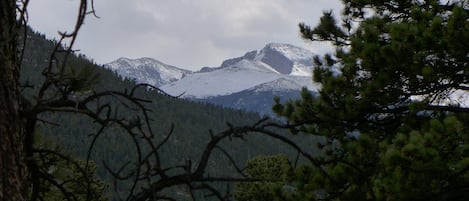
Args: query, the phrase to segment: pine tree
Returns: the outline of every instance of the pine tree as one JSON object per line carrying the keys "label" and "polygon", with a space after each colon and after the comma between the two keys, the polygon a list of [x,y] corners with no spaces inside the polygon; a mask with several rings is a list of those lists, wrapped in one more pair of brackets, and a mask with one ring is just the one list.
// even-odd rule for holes
{"label": "pine tree", "polygon": [[283,200],[282,197],[287,186],[287,183],[292,175],[292,169],[291,164],[286,155],[280,154],[282,155],[262,156],[258,156],[251,159],[246,162],[246,166],[244,171],[247,176],[254,179],[258,179],[260,181],[238,183],[235,188],[234,195],[236,201],[244,201]]}
{"label": "pine tree", "polygon": [[292,130],[324,137],[324,142],[316,144],[323,152],[317,159],[317,164],[297,168],[296,191],[296,200],[467,200],[469,196],[469,110],[468,102],[469,78],[468,56],[469,44],[469,4],[468,0],[456,1],[400,1],[343,0],[345,7],[342,16],[343,24],[338,23],[332,12],[326,12],[315,28],[300,23],[300,31],[306,40],[331,42],[336,48],[336,53],[315,57],[314,79],[323,86],[316,97],[303,89],[301,100],[280,104],[278,99],[274,109],[278,114],[287,118],[290,122],[302,125]]}

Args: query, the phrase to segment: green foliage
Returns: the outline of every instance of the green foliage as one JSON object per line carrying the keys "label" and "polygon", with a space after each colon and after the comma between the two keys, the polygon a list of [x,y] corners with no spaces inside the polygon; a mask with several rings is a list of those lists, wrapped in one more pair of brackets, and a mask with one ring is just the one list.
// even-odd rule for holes
{"label": "green foliage", "polygon": [[[469,146],[463,143],[468,141],[467,129],[460,120],[461,118],[454,116],[448,116],[443,119],[432,119],[419,130],[413,130],[406,133],[398,133],[391,142],[382,142],[380,146],[380,165],[384,168],[380,174],[374,180],[374,190],[377,197],[383,199],[388,196],[394,200],[409,200],[420,195],[427,193],[437,195],[444,192],[446,188],[458,188],[466,186],[469,178],[467,171],[469,158],[467,156],[469,150]],[[416,189],[415,186],[421,186]]]}
{"label": "green foliage", "polygon": [[104,201],[109,199],[105,195],[106,184],[101,180],[97,178],[95,174],[97,167],[93,162],[86,164],[84,160],[79,160],[71,156],[61,154],[61,149],[49,141],[44,141],[41,136],[40,141],[35,143],[38,150],[36,155],[37,169],[33,170],[33,176],[36,176],[40,175],[40,177],[33,178],[34,188],[34,192],[31,196],[37,196],[39,199],[51,201],[71,200],[84,201]]}
{"label": "green foliage", "polygon": [[262,180],[263,181],[246,182],[237,184],[236,186],[234,195],[236,200],[241,201],[247,201],[282,200],[278,197],[284,197],[286,193],[284,192],[287,187],[288,189],[288,182],[292,177],[292,168],[286,155],[275,155],[271,156],[257,156],[247,161],[245,169],[245,174],[250,178]]}
{"label": "green foliage", "polygon": [[[73,66],[68,66],[65,70],[66,79],[62,79],[65,83],[63,84],[68,87],[67,89],[68,91],[77,93],[78,92],[85,92],[83,91],[91,90],[100,82],[101,78],[100,79],[100,74],[96,73],[94,69],[94,65],[89,64],[88,65],[79,67]],[[78,73],[77,71],[76,69],[78,69]]]}
{"label": "green foliage", "polygon": [[452,1],[448,3],[434,0],[424,1],[390,1],[344,0],[343,25],[338,25],[330,13],[326,13],[317,27],[312,28],[300,23],[302,37],[315,41],[331,41],[336,47],[335,54],[315,58],[314,80],[323,84],[318,96],[313,96],[304,89],[302,99],[283,104],[278,99],[273,109],[280,115],[295,123],[302,123],[295,131],[324,137],[325,141],[317,144],[324,155],[317,156],[320,165],[310,165],[297,169],[295,200],[466,200],[469,196],[469,154],[468,149],[469,137],[469,109],[453,101],[461,94],[467,95],[469,80],[468,54],[469,44],[469,1]]}

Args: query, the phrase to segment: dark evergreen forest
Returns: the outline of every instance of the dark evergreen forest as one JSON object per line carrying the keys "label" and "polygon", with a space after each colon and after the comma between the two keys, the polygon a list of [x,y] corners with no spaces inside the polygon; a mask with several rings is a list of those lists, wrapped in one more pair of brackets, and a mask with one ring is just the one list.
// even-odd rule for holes
{"label": "dark evergreen forest", "polygon": [[[156,136],[155,141],[162,141],[168,134],[172,134],[168,141],[164,146],[162,160],[166,167],[175,167],[191,161],[197,161],[210,137],[210,132],[216,132],[231,126],[247,125],[262,119],[258,114],[244,111],[224,108],[209,104],[189,101],[167,96],[156,90],[145,89],[138,92],[143,99],[151,100],[150,109],[151,126]],[[94,138],[93,133],[100,127],[87,117],[74,114],[59,113],[47,113],[40,116],[41,122],[36,130],[41,142],[46,142],[50,146],[54,146],[79,159],[85,159]],[[114,177],[104,168],[104,164],[111,169],[116,170],[134,161],[137,151],[131,138],[127,136],[125,131],[112,127],[107,129],[94,143],[91,153],[91,158],[97,166],[97,176],[105,181],[108,185],[108,193],[113,194],[112,184]],[[50,56],[57,41],[47,39],[44,35],[28,30],[26,46],[22,63],[21,81],[26,87],[22,92],[28,101],[36,101],[31,94],[38,90],[38,83],[44,79],[41,73],[44,67],[49,63]],[[115,73],[103,68],[84,55],[74,54],[67,59],[66,70],[72,74],[86,74],[88,78],[87,83],[91,85],[94,91],[118,90],[122,91],[129,90],[137,84],[133,81],[119,76]],[[223,148],[239,166],[243,167],[246,160],[259,155],[272,155],[280,153],[287,153],[293,161],[296,157],[295,152],[279,141],[261,136],[251,135],[244,140],[234,139],[221,143]],[[212,156],[208,175],[231,176],[238,174],[229,159],[222,151],[218,151]],[[315,137],[302,136],[301,139],[292,139],[306,146],[314,144]],[[130,116],[135,114],[132,110],[118,109],[118,116]],[[171,189],[181,195],[181,199],[187,196],[182,189],[177,190]],[[125,194],[127,183],[117,184]],[[75,92],[74,96],[80,96],[90,92],[82,89],[82,94]],[[108,102],[124,101],[110,98]],[[226,188],[228,184],[220,184],[219,187]],[[292,138],[296,137],[288,135]]]}

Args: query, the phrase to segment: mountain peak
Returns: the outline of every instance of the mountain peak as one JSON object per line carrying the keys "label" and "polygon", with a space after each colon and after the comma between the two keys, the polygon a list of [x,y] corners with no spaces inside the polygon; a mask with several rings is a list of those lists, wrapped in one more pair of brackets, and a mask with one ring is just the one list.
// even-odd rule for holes
{"label": "mountain peak", "polygon": [[124,57],[105,65],[106,68],[113,69],[122,76],[136,79],[139,83],[148,83],[158,87],[169,94],[175,95],[184,94],[183,98],[191,98],[223,105],[229,107],[237,107],[251,109],[269,114],[274,95],[281,96],[286,99],[298,97],[303,86],[314,92],[319,89],[320,85],[312,82],[311,78],[313,66],[313,52],[293,45],[282,43],[268,43],[262,49],[250,51],[241,56],[225,60],[219,67],[205,67],[196,72],[189,71],[170,66],[152,58],[129,59]]}
{"label": "mountain peak", "polygon": [[273,68],[277,71],[282,74],[296,75],[303,76],[307,76],[311,75],[311,71],[313,58],[313,52],[305,49],[288,44],[280,43],[268,43],[260,52],[258,58],[260,60]]}
{"label": "mountain peak", "polygon": [[124,77],[128,77],[135,78],[138,83],[147,83],[158,87],[178,80],[185,76],[186,74],[190,73],[190,71],[182,69],[172,66],[165,64],[155,59],[147,57],[136,59],[131,59],[122,57],[114,61],[104,65],[104,67],[115,71],[119,74]]}
{"label": "mountain peak", "polygon": [[[256,50],[248,52],[242,56],[230,59],[224,60],[220,68],[224,68],[232,66],[242,67],[244,63],[249,62],[254,63],[261,68],[266,68],[276,73],[287,75],[307,76],[311,75],[313,60],[313,52],[305,49],[288,44],[282,43],[268,43],[264,48],[258,51]],[[215,70],[215,68],[209,70]]]}
{"label": "mountain peak", "polygon": [[258,53],[257,49],[246,53],[241,57],[238,57],[226,60],[221,64],[221,68],[227,67],[235,64],[241,61],[242,60],[246,59],[247,60],[251,60],[255,59],[255,58]]}
{"label": "mountain peak", "polygon": [[266,51],[267,50],[272,50],[278,52],[283,55],[289,59],[293,61],[299,61],[308,60],[312,59],[312,57],[314,53],[312,51],[299,47],[290,44],[282,43],[268,43],[262,50]]}
{"label": "mountain peak", "polygon": [[272,42],[267,44],[266,44],[264,48],[279,48],[283,47],[292,48],[299,48],[290,44],[284,43],[280,43]]}
{"label": "mountain peak", "polygon": [[296,85],[294,82],[288,82],[282,79],[275,81],[280,78],[292,76],[299,77],[294,79],[304,79],[308,82],[311,80],[313,55],[311,51],[285,43],[268,43],[260,50],[249,51],[242,56],[225,60],[219,67],[206,67],[195,73],[170,66],[159,61],[148,57],[137,59],[130,59],[122,57],[115,61],[105,65],[106,68],[113,69],[122,76],[134,78],[141,83],[148,83],[161,88],[171,94],[178,94],[185,92],[186,97],[200,98],[217,96],[229,94],[241,91],[266,83],[272,83],[263,87],[271,86],[278,87],[283,85],[282,90],[287,86],[292,86],[289,88],[300,88],[303,84]]}

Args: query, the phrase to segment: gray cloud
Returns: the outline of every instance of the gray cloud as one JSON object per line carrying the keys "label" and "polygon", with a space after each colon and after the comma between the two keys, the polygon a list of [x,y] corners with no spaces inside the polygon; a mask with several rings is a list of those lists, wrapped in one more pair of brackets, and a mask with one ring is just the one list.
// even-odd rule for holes
{"label": "gray cloud", "polygon": [[[169,64],[184,68],[197,69],[204,66],[218,66],[224,59],[241,55],[247,51],[261,48],[268,42],[283,42],[308,48],[319,52],[323,50],[324,46],[309,45],[299,37],[297,25],[300,22],[315,24],[321,15],[322,11],[333,9],[338,12],[340,8],[340,2],[336,0],[199,0],[95,0],[95,5],[99,19],[88,17],[80,33],[79,38],[75,47],[99,63],[107,63],[122,56],[131,58],[152,57]],[[37,0],[31,2],[29,7],[30,23],[36,30],[43,32],[50,37],[57,36],[57,30],[72,30],[76,9],[77,0],[58,2],[54,0]]]}

